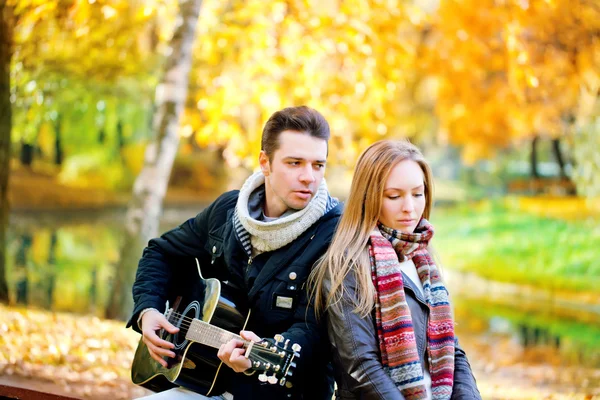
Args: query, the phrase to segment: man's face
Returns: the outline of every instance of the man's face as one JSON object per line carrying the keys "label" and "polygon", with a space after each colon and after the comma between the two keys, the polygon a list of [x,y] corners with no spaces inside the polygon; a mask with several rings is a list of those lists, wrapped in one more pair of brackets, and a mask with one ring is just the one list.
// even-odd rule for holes
{"label": "man's face", "polygon": [[279,139],[279,148],[273,153],[271,161],[263,150],[259,157],[261,169],[265,177],[266,201],[264,213],[269,217],[278,217],[289,209],[300,210],[307,206],[310,201],[315,195],[324,176],[327,152],[327,140],[313,137],[305,133],[289,130],[281,132]]}

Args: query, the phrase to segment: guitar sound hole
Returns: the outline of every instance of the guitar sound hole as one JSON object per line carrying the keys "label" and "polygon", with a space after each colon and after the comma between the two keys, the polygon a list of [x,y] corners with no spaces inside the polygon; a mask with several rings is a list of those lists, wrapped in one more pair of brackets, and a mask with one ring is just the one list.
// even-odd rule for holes
{"label": "guitar sound hole", "polygon": [[178,333],[174,334],[171,341],[175,346],[175,350],[179,350],[184,348],[188,345],[188,340],[186,339],[186,335],[192,323],[193,319],[199,318],[200,308],[200,304],[196,301],[191,302],[182,313],[174,317],[172,321],[170,321],[172,324],[180,329]]}

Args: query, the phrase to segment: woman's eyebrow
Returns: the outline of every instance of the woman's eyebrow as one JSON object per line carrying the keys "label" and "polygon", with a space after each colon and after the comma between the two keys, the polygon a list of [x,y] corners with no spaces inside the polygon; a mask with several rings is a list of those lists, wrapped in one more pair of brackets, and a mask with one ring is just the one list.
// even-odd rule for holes
{"label": "woman's eyebrow", "polygon": [[[402,188],[390,187],[388,188],[383,189],[386,190],[393,190],[404,191],[404,189]],[[424,184],[422,184],[420,185],[408,190],[413,190],[422,189],[424,188]]]}

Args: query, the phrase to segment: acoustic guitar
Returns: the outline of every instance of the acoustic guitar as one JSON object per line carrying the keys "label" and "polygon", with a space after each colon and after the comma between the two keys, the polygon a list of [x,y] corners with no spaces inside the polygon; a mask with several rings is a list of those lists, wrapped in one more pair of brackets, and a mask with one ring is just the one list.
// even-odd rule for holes
{"label": "acoustic guitar", "polygon": [[161,338],[174,344],[175,358],[163,357],[168,365],[164,367],[151,357],[145,344],[140,340],[132,363],[131,374],[133,383],[157,392],[180,386],[194,391],[206,396],[214,396],[224,393],[228,381],[235,372],[221,362],[216,353],[221,345],[235,338],[244,341],[245,354],[250,360],[254,371],[261,372],[256,376],[260,381],[292,388],[292,384],[288,380],[295,366],[294,359],[299,357],[300,347],[297,343],[292,345],[280,335],[275,335],[275,339],[264,339],[259,342],[247,342],[234,333],[244,329],[250,316],[249,312],[245,316],[238,305],[241,301],[235,301],[235,295],[228,290],[228,286],[213,278],[203,279],[198,260],[196,260],[199,277],[190,281],[177,298],[172,308],[167,307],[165,315],[169,322],[180,329],[178,333],[171,334],[164,330],[158,331]]}

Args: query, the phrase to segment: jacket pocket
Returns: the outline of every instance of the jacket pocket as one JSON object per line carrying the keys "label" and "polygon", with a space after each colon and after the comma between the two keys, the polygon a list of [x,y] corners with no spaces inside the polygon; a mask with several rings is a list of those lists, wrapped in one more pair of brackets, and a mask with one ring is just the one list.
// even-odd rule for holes
{"label": "jacket pocket", "polygon": [[281,322],[292,318],[297,308],[299,303],[302,299],[304,289],[303,285],[306,279],[299,268],[292,266],[281,271],[275,275],[269,285],[266,286],[262,296],[265,300],[269,301],[269,316],[266,318],[273,322]]}

